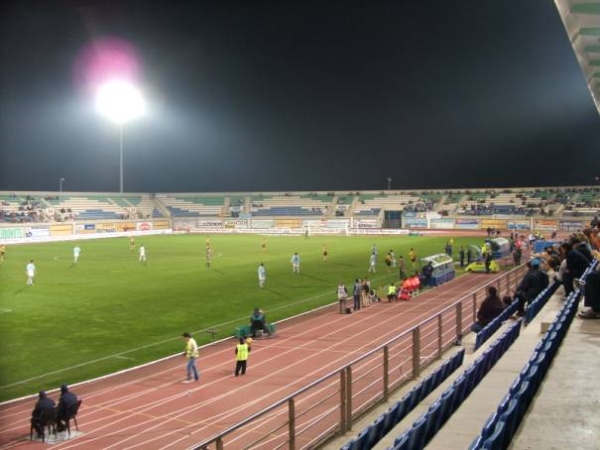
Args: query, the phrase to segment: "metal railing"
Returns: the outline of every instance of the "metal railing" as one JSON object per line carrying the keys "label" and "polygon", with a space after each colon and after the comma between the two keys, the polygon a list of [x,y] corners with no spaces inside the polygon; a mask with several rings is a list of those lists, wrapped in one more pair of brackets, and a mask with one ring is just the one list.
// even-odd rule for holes
{"label": "metal railing", "polygon": [[487,285],[496,285],[499,295],[510,294],[525,273],[526,267],[520,266],[496,278],[484,286],[462,297],[436,314],[334,371],[322,377],[242,421],[195,445],[192,449],[199,450],[208,448],[220,450],[245,449],[286,449],[290,450],[314,448],[338,434],[343,434],[351,430],[355,419],[379,403],[387,401],[390,395],[410,380],[418,377],[425,366],[440,358],[445,350],[461,342],[463,334],[468,330],[475,319],[478,306],[485,297]]}

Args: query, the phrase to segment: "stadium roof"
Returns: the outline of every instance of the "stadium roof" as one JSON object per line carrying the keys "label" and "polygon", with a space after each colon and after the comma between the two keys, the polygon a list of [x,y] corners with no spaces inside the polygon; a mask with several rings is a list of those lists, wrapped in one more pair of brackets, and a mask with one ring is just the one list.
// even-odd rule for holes
{"label": "stadium roof", "polygon": [[580,0],[554,0],[567,32],[570,41],[588,84],[595,105],[600,114],[600,1]]}

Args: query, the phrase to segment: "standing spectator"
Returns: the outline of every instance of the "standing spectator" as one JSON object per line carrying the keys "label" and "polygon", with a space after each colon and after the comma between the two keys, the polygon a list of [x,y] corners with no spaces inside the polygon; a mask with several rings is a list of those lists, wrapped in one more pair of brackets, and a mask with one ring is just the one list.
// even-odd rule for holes
{"label": "standing spectator", "polygon": [[460,267],[463,268],[465,264],[465,253],[464,246],[461,246],[459,251],[459,255]]}
{"label": "standing spectator", "polygon": [[300,273],[300,258],[297,252],[295,252],[290,261],[292,265],[293,273]]}
{"label": "standing spectator", "polygon": [[67,423],[70,418],[69,414],[72,410],[78,403],[78,399],[76,395],[70,391],[67,385],[63,384],[60,388],[61,393],[58,404],[57,411],[57,431],[61,432],[67,430]]}
{"label": "standing spectator", "polygon": [[370,257],[369,264],[368,273],[375,273],[376,271],[376,265],[377,257],[375,253],[373,252]]}
{"label": "standing spectator", "polygon": [[493,259],[493,254],[491,250],[492,249],[487,249],[485,255],[484,266],[485,264],[485,270],[488,275],[491,271],[490,267]]}
{"label": "standing spectator", "polygon": [[357,278],[353,286],[353,308],[355,311],[361,309],[361,284],[360,279]]}
{"label": "standing spectator", "polygon": [[567,242],[561,244],[560,249],[561,255],[566,262],[566,269],[562,275],[562,279],[565,291],[565,295],[567,296],[574,291],[573,281],[581,277],[590,263],[591,261],[586,258],[582,253],[574,249],[571,243]]}
{"label": "standing spectator", "polygon": [[523,278],[517,288],[516,295],[518,302],[518,316],[524,316],[525,310],[525,305],[532,301],[549,285],[549,281],[547,275],[539,270],[540,268],[540,264],[538,259],[535,259],[527,263],[529,270]]}
{"label": "standing spectator", "polygon": [[369,295],[370,289],[370,282],[368,278],[364,278],[361,285],[361,290],[362,306],[366,308],[370,305]]}
{"label": "standing spectator", "polygon": [[488,286],[487,291],[488,295],[481,304],[477,313],[477,321],[471,325],[471,330],[476,333],[478,332],[496,317],[501,314],[504,308],[504,304],[497,293],[497,288],[494,286]]}
{"label": "standing spectator", "polygon": [[467,249],[467,265],[471,264],[473,261],[474,259],[473,250],[470,245]]}
{"label": "standing spectator", "polygon": [[26,269],[26,273],[28,278],[26,284],[31,287],[34,283],[34,279],[36,274],[36,269],[33,258],[32,258],[28,264],[27,263]]}
{"label": "standing spectator", "polygon": [[44,439],[44,428],[43,424],[42,419],[44,415],[47,411],[55,408],[55,401],[48,397],[46,391],[40,391],[38,395],[38,400],[36,403],[32,412],[31,420],[31,424],[37,433],[39,439]]}
{"label": "standing spectator", "polygon": [[405,261],[402,255],[400,255],[398,260],[398,264],[399,276],[400,280],[404,280],[406,278],[405,267]]}
{"label": "standing spectator", "polygon": [[141,244],[139,250],[139,262],[147,263],[146,255],[146,251],[145,248],[143,244]]}
{"label": "standing spectator", "polygon": [[236,345],[235,352],[236,358],[235,377],[239,376],[241,370],[241,375],[245,375],[247,366],[247,361],[249,356],[250,348],[243,337],[241,337],[238,344]]}
{"label": "standing spectator", "polygon": [[521,265],[521,261],[522,253],[521,246],[515,246],[514,250],[513,251],[513,261],[515,266],[517,266]]}
{"label": "standing spectator", "polygon": [[391,283],[388,287],[388,292],[387,294],[388,302],[391,302],[392,300],[396,300],[397,296],[397,291],[396,287],[394,283]]}
{"label": "standing spectator", "polygon": [[258,268],[258,275],[259,287],[263,289],[266,281],[266,270],[263,263],[260,263],[260,264]]}
{"label": "standing spectator", "polygon": [[586,278],[584,288],[584,309],[577,316],[583,319],[600,319],[600,271],[596,270],[595,272],[589,274]]}
{"label": "standing spectator", "polygon": [[450,242],[451,241],[448,241],[445,246],[445,252],[448,256],[452,257],[453,250],[452,245]]}
{"label": "standing spectator", "polygon": [[194,338],[192,338],[191,333],[185,332],[182,336],[186,343],[185,351],[183,355],[187,358],[187,363],[186,367],[187,377],[183,383],[188,383],[197,382],[199,379],[199,374],[198,370],[196,366],[196,360],[199,355],[198,346]]}
{"label": "standing spectator", "polygon": [[433,272],[433,266],[431,261],[430,261],[423,267],[422,272],[424,282],[423,284],[428,287],[432,287],[433,285],[433,278],[432,280]]}
{"label": "standing spectator", "polygon": [[346,310],[346,302],[348,294],[348,291],[346,287],[343,282],[341,280],[337,288],[337,294],[339,306],[339,313],[341,314],[345,314]]}
{"label": "standing spectator", "polygon": [[77,264],[81,251],[80,247],[76,245],[73,250],[73,256],[74,264]]}

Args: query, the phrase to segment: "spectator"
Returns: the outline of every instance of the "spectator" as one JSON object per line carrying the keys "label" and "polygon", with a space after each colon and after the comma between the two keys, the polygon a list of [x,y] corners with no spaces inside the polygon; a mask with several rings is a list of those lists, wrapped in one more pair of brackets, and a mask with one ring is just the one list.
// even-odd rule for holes
{"label": "spectator", "polygon": [[464,246],[461,246],[459,251],[459,255],[460,267],[463,268],[465,264],[465,253]]}
{"label": "spectator", "polygon": [[504,308],[504,304],[498,295],[496,286],[488,286],[487,291],[488,295],[481,304],[477,313],[477,320],[471,325],[471,330],[476,333],[478,332],[495,318],[501,314]]}
{"label": "spectator", "polygon": [[518,316],[524,316],[526,303],[529,303],[535,299],[549,284],[547,275],[539,270],[540,264],[538,259],[535,259],[527,263],[529,270],[525,275],[517,288],[516,295],[518,302]]}
{"label": "spectator", "polygon": [[187,375],[187,379],[182,383],[188,383],[197,382],[199,379],[199,373],[196,366],[196,360],[199,355],[197,343],[190,333],[186,332],[181,335],[186,342],[186,346],[185,351],[183,355],[187,358],[187,363],[186,367]]}
{"label": "spectator", "polygon": [[251,330],[251,334],[253,338],[255,338],[258,330],[264,331],[268,335],[270,335],[270,332],[267,321],[266,316],[263,311],[258,308],[255,308],[253,313],[250,318]]}
{"label": "spectator", "polygon": [[424,286],[430,287],[432,286],[433,266],[431,261],[430,261],[423,267],[422,271],[422,275],[424,282],[423,281]]}
{"label": "spectator", "polygon": [[388,292],[387,294],[388,302],[392,302],[392,300],[395,300],[397,296],[397,291],[396,287],[394,283],[391,283],[388,287]]}
{"label": "spectator", "polygon": [[561,244],[560,249],[561,255],[566,262],[566,267],[562,276],[562,280],[565,291],[565,295],[568,295],[574,291],[573,281],[581,277],[588,266],[591,262],[582,253],[574,249],[571,243],[567,242]]}
{"label": "spectator", "polygon": [[70,413],[77,404],[78,400],[77,396],[73,393],[69,391],[68,385],[63,384],[60,388],[61,393],[58,404],[57,411],[57,431],[61,432],[67,429],[67,423],[70,418]]}
{"label": "spectator", "polygon": [[38,399],[32,412],[31,420],[31,424],[37,433],[39,439],[44,439],[44,425],[42,421],[44,415],[47,411],[55,408],[55,401],[48,397],[46,391],[40,391],[38,395]]}
{"label": "spectator", "polygon": [[348,294],[348,290],[342,280],[340,282],[337,288],[337,294],[339,306],[339,313],[341,314],[345,314],[346,312],[346,303]]}
{"label": "spectator", "polygon": [[360,279],[357,278],[353,286],[353,307],[354,311],[361,309],[361,283]]}
{"label": "spectator", "polygon": [[595,272],[589,274],[585,280],[584,291],[584,309],[577,316],[583,319],[600,319],[600,271],[596,270]]}

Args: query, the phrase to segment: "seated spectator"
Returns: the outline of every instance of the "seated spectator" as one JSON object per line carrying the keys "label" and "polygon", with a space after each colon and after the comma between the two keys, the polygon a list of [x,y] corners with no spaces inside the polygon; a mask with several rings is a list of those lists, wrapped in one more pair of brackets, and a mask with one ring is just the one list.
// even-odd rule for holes
{"label": "seated spectator", "polygon": [[573,281],[581,277],[589,265],[591,261],[580,252],[574,249],[570,242],[561,243],[560,249],[561,255],[566,262],[564,273],[562,273],[562,281],[564,286],[565,292],[567,296],[574,291]]}
{"label": "seated spectator", "polygon": [[595,272],[589,274],[585,280],[584,291],[584,309],[577,316],[583,319],[600,319],[600,271],[596,270]]}
{"label": "seated spectator", "polygon": [[37,433],[39,439],[44,439],[44,425],[42,419],[46,411],[50,410],[55,408],[55,401],[48,397],[46,391],[40,391],[38,395],[38,399],[32,412],[31,420],[31,424]]}
{"label": "seated spectator", "polygon": [[253,313],[250,318],[251,330],[251,334],[254,339],[258,330],[261,330],[270,335],[270,333],[267,321],[266,316],[263,311],[258,308],[255,308]]}
{"label": "seated spectator", "polygon": [[516,295],[518,302],[518,316],[524,316],[526,303],[533,301],[549,284],[548,276],[540,270],[540,263],[538,259],[535,259],[528,262],[527,265],[529,269],[517,287]]}
{"label": "seated spectator", "polygon": [[477,333],[495,318],[501,314],[504,308],[503,302],[498,295],[496,286],[488,286],[487,291],[488,295],[481,304],[477,313],[477,320],[472,324],[471,329],[473,332]]}
{"label": "seated spectator", "polygon": [[78,400],[77,396],[73,393],[69,391],[68,386],[63,384],[60,388],[61,393],[58,404],[57,409],[57,431],[61,432],[67,429],[67,423],[70,418],[70,414],[72,410],[72,408],[76,406]]}

